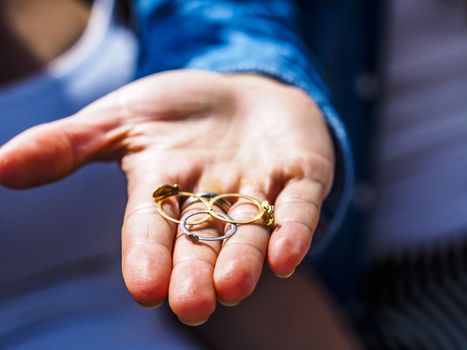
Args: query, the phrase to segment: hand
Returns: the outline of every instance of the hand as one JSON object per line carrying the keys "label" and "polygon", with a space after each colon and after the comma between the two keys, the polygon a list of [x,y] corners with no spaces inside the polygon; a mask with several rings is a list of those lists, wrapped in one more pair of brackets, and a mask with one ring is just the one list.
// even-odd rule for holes
{"label": "hand", "polygon": [[[215,309],[217,299],[226,304],[236,304],[252,293],[260,276],[265,258],[275,275],[284,277],[290,275],[308,252],[319,216],[320,207],[331,186],[334,165],[332,145],[328,129],[318,109],[309,97],[301,91],[268,78],[252,75],[221,75],[205,72],[175,71],[151,76],[131,84],[99,100],[73,116],[27,130],[0,148],[0,183],[11,188],[25,188],[57,180],[71,173],[87,162],[99,160],[119,160],[128,180],[128,201],[122,231],[122,268],[127,289],[140,304],[150,306],[160,304],[168,295],[171,308],[184,323],[193,324],[205,321]],[[177,183],[185,191],[241,192],[276,204],[274,232],[258,224],[240,225],[236,234],[223,244],[219,242],[195,244],[182,235],[177,226],[158,215],[151,194],[155,187],[164,183]],[[229,215],[239,218],[249,216],[256,210],[251,205],[240,202],[233,206]],[[224,228],[220,224],[199,233],[205,235],[218,235]],[[178,207],[173,200],[168,209],[175,217],[180,215]],[[194,204],[189,210],[198,208]]]}

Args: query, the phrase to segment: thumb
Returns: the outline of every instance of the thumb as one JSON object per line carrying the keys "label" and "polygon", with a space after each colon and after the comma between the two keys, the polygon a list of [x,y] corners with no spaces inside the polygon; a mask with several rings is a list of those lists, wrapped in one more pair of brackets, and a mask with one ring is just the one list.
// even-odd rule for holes
{"label": "thumb", "polygon": [[36,186],[61,179],[74,171],[90,160],[116,159],[123,148],[122,141],[127,133],[120,125],[117,111],[113,108],[104,107],[96,105],[86,109],[73,116],[31,128],[15,137],[0,148],[0,185],[11,188],[18,189]]}

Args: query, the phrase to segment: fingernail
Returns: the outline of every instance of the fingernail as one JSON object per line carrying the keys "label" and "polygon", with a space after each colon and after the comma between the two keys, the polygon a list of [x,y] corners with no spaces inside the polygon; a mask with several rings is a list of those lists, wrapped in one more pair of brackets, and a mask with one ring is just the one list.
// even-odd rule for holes
{"label": "fingernail", "polygon": [[232,307],[237,305],[241,302],[227,302],[220,299],[218,299],[218,302],[222,305],[228,307]]}
{"label": "fingernail", "polygon": [[295,270],[294,268],[290,273],[286,275],[282,275],[275,273],[275,275],[279,278],[285,279],[290,277],[294,274]]}
{"label": "fingernail", "polygon": [[198,326],[204,324],[208,319],[200,321],[201,322],[192,322],[181,319],[183,318],[177,317],[180,322],[188,326]]}

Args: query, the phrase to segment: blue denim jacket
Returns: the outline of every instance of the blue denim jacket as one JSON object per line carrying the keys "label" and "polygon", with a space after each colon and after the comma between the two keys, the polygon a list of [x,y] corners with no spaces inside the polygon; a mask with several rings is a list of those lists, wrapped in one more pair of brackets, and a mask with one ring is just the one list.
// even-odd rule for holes
{"label": "blue denim jacket", "polygon": [[315,101],[320,108],[332,132],[336,151],[336,167],[334,185],[324,204],[318,228],[314,236],[313,253],[321,250],[334,234],[342,221],[350,200],[353,181],[353,164],[348,139],[342,123],[331,104],[327,91],[319,75],[317,67],[298,33],[297,16],[297,9],[292,1],[280,0],[259,1],[249,0],[133,0],[141,49],[140,55],[139,76],[172,69],[197,69],[221,72],[255,72],[269,76],[302,89]]}

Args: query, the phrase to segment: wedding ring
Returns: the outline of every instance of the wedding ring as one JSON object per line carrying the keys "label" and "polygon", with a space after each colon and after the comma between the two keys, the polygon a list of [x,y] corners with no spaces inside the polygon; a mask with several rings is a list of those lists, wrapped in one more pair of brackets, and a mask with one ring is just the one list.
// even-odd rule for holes
{"label": "wedding ring", "polygon": [[187,225],[193,225],[192,223],[188,223],[188,219],[196,215],[203,214],[207,214],[207,216],[213,215],[213,213],[216,213],[216,217],[218,216],[222,218],[223,221],[231,220],[233,219],[226,214],[212,210],[198,210],[187,214],[182,218],[180,226],[182,230],[186,235],[192,242],[205,241],[212,241],[223,240],[228,238],[235,234],[238,226],[234,223],[230,223],[230,228],[223,236],[213,237],[198,235],[188,229]]}

